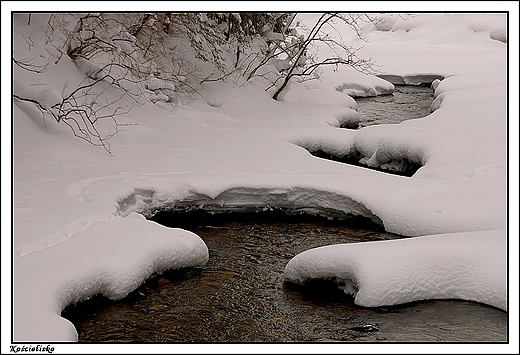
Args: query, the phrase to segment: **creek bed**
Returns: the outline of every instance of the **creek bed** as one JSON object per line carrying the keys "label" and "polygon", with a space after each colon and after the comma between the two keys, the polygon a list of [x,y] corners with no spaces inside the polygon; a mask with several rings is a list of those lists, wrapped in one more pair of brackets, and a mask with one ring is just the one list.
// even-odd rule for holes
{"label": "creek bed", "polygon": [[[365,308],[356,306],[351,297],[342,292],[331,282],[314,282],[304,286],[283,283],[283,270],[288,261],[300,252],[316,247],[333,244],[396,239],[401,236],[388,233],[368,220],[353,217],[345,220],[333,220],[305,215],[289,215],[279,212],[210,214],[200,211],[170,213],[163,210],[150,219],[167,226],[185,228],[199,235],[209,247],[210,259],[204,267],[170,271],[150,279],[124,299],[116,302],[98,296],[65,309],[62,315],[73,322],[78,331],[80,342],[176,342],[186,343],[231,342],[437,342],[507,342],[508,313],[482,304],[457,300],[422,301],[391,307]],[[362,127],[377,124],[398,123],[404,120],[428,116],[434,90],[423,86],[396,86],[395,94],[357,99]]]}
{"label": "creek bed", "polygon": [[78,330],[80,342],[204,342],[350,342],[507,342],[507,313],[486,305],[456,300],[426,301],[391,307],[367,308],[356,306],[351,297],[345,294],[331,282],[313,282],[303,287],[283,282],[283,271],[286,264],[296,254],[314,247],[333,244],[395,239],[401,236],[388,233],[365,219],[330,220],[306,215],[288,216],[275,213],[257,213],[227,214],[218,216],[194,214],[170,214],[161,211],[154,219],[168,226],[182,226],[201,236],[209,247],[210,257],[206,266],[166,272],[149,280],[123,300],[112,302],[100,296],[67,308],[62,315],[72,321]]}
{"label": "creek bed", "polygon": [[[389,124],[397,124],[407,120],[425,117],[430,114],[430,107],[433,101],[433,95],[434,91],[429,86],[421,85],[416,86],[404,85],[396,85],[393,94],[370,97],[366,97],[356,98],[358,112],[360,117],[360,121],[357,128],[361,128],[374,125]],[[358,152],[354,152],[349,155],[339,155],[319,149],[317,150],[308,150],[311,154],[320,158],[357,166],[397,175],[409,177],[413,176],[422,165],[409,160],[404,157],[399,161],[393,162],[396,164],[383,167],[369,167],[364,163],[360,163],[361,156]]]}
{"label": "creek bed", "polygon": [[430,107],[434,98],[434,90],[428,86],[420,85],[416,86],[406,85],[395,85],[395,89],[392,95],[384,95],[372,97],[355,98],[358,105],[357,110],[360,116],[360,120],[359,127],[381,124],[396,124],[406,120],[425,117],[430,114]]}

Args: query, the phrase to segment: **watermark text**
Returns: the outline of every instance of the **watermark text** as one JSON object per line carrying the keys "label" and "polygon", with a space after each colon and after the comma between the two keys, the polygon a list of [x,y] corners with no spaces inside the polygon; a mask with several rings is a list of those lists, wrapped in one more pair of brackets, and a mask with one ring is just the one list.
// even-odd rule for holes
{"label": "watermark text", "polygon": [[37,352],[42,352],[53,353],[55,348],[49,345],[44,346],[42,345],[10,345],[10,353],[16,353]]}

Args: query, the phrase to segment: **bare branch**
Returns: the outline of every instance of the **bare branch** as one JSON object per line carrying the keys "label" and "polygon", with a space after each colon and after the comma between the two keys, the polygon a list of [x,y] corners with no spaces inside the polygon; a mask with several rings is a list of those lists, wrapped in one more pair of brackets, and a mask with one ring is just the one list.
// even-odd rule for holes
{"label": "bare branch", "polygon": [[13,57],[12,59],[14,63],[22,69],[36,73],[42,73],[46,71],[48,66],[48,61],[45,65],[40,65],[34,64],[34,58],[32,59],[25,59],[17,60],[17,59]]}
{"label": "bare branch", "polygon": [[[358,57],[356,53],[359,49],[348,46],[344,43],[340,33],[334,28],[334,20],[339,19],[349,26],[357,35],[361,40],[366,40],[362,23],[371,22],[375,21],[375,18],[364,14],[352,14],[324,13],[318,19],[303,41],[298,42],[299,46],[297,54],[291,58],[291,65],[286,72],[281,71],[281,76],[275,80],[269,88],[278,85],[276,84],[283,76],[283,82],[277,89],[273,95],[273,99],[277,100],[282,91],[286,88],[290,80],[294,77],[307,77],[311,75],[316,75],[316,71],[319,67],[327,65],[348,65],[359,71],[367,72],[372,64],[371,59],[363,59]],[[336,56],[319,61],[314,61],[307,56],[308,48],[315,43],[321,43],[327,45]],[[332,27],[340,36],[340,40],[333,39],[329,33],[323,33],[322,30],[326,24]],[[340,50],[345,52],[345,55],[339,53]]]}

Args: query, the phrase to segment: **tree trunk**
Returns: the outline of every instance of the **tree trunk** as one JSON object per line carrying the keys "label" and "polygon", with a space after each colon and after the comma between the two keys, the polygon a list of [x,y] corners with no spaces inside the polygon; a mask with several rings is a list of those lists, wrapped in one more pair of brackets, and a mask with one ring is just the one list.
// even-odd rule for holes
{"label": "tree trunk", "polygon": [[228,15],[228,29],[226,35],[226,41],[229,42],[231,36],[232,24],[232,15],[230,12]]}
{"label": "tree trunk", "polygon": [[281,93],[286,87],[288,85],[289,81],[291,78],[291,76],[287,76],[282,84],[276,91],[272,97],[273,99],[278,101],[278,98]]}
{"label": "tree trunk", "polygon": [[239,67],[238,66],[240,55],[240,45],[237,43],[236,57],[235,68]]}

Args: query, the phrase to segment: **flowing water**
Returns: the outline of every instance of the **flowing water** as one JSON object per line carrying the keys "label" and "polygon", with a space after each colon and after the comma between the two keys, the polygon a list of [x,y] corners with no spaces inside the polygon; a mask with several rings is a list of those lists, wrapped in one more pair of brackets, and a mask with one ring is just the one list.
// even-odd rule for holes
{"label": "flowing water", "polygon": [[80,342],[332,342],[340,341],[359,342],[502,342],[507,340],[507,313],[491,307],[471,302],[451,300],[417,302],[394,307],[364,308],[354,305],[352,298],[341,291],[331,282],[313,282],[303,287],[283,282],[283,271],[286,264],[296,254],[314,247],[332,244],[395,239],[401,237],[386,232],[370,222],[359,218],[332,221],[307,215],[293,216],[266,213],[211,215],[195,215],[161,212],[153,218],[162,224],[187,228],[202,237],[209,249],[210,257],[207,266],[167,272],[149,280],[123,300],[114,302],[100,297],[68,307],[62,315],[76,324]]}
{"label": "flowing water", "polygon": [[[283,270],[288,261],[297,254],[311,248],[332,244],[384,240],[400,238],[361,218],[353,218],[346,220],[328,220],[307,215],[288,215],[275,212],[211,214],[195,211],[187,213],[160,212],[151,219],[166,226],[186,228],[198,234],[208,246],[210,257],[206,266],[166,272],[149,280],[123,300],[111,301],[99,296],[65,309],[62,315],[73,322],[78,331],[80,342],[233,342],[439,342],[507,342],[508,314],[498,309],[477,303],[457,300],[422,301],[393,307],[365,308],[354,305],[352,298],[341,291],[331,282],[315,282],[302,286],[284,283]],[[428,87],[397,86],[394,95],[358,99],[358,110],[363,120],[361,126],[385,123],[398,123],[402,120],[427,116],[434,92]]]}
{"label": "flowing water", "polygon": [[[415,119],[424,117],[430,114],[430,107],[433,101],[433,89],[428,86],[400,86],[396,85],[393,95],[384,95],[373,97],[356,98],[358,106],[357,109],[360,117],[360,121],[357,128],[362,128],[367,126],[385,124],[397,124],[410,119]],[[394,162],[398,165],[383,166],[379,167],[369,167],[364,163],[360,163],[361,156],[356,152],[351,155],[339,155],[321,150],[308,150],[311,154],[320,158],[371,169],[387,173],[409,177],[413,176],[422,165],[402,157],[400,161]]]}
{"label": "flowing water", "polygon": [[358,105],[358,110],[361,120],[359,126],[362,127],[379,124],[396,124],[406,120],[424,117],[430,114],[430,107],[433,101],[433,89],[427,86],[415,86],[403,85],[405,86],[396,85],[393,94],[362,98],[355,98]]}

